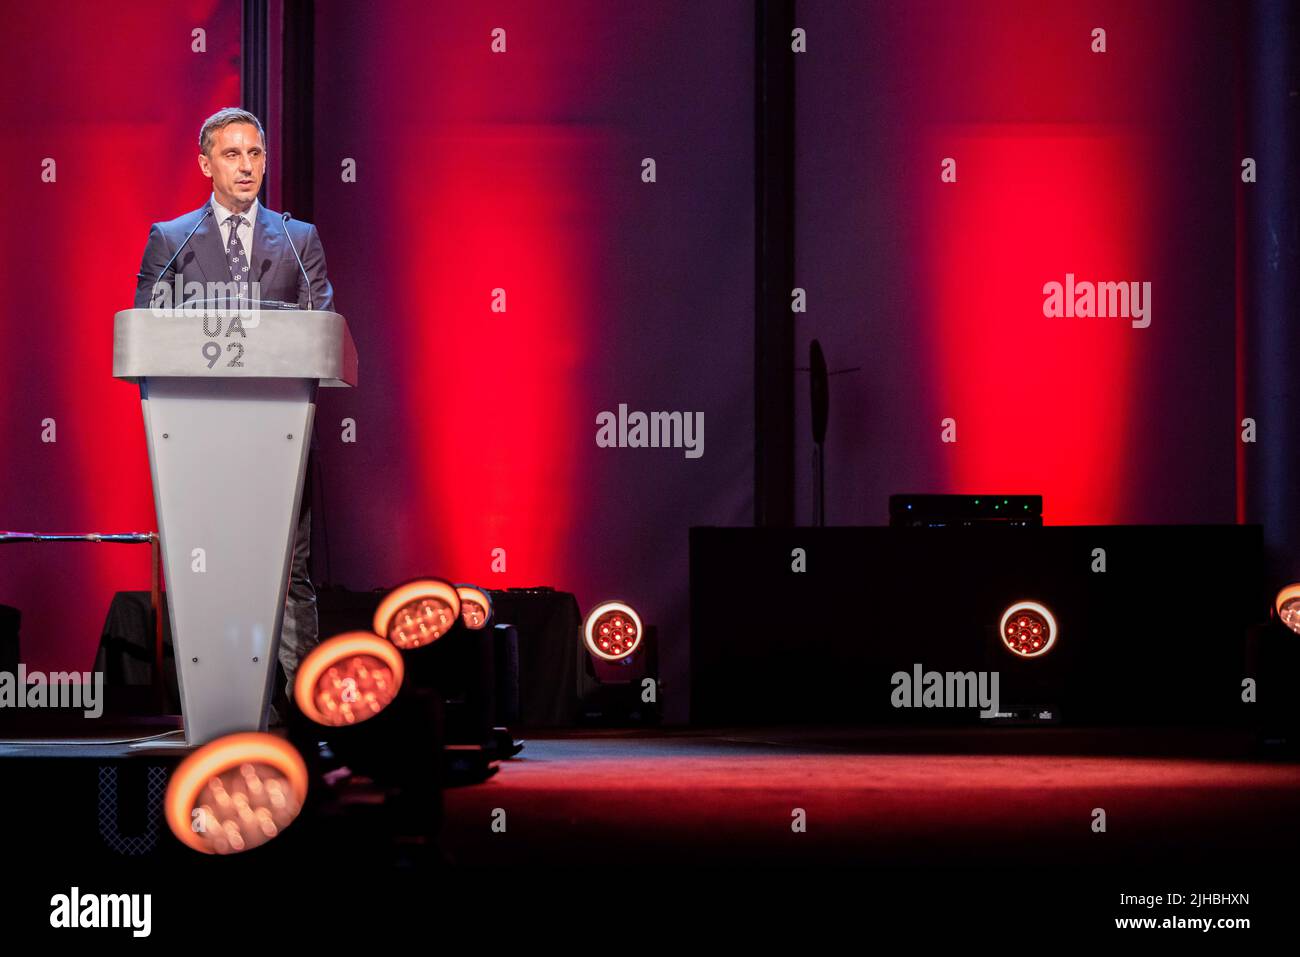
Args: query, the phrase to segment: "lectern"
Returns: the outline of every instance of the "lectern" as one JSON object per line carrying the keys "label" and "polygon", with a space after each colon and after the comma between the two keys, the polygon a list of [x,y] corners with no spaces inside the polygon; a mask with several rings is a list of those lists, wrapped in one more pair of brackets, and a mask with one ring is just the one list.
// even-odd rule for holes
{"label": "lectern", "polygon": [[316,310],[183,309],[130,309],[115,315],[113,377],[139,383],[162,551],[186,742],[193,747],[232,732],[265,730],[318,387],[356,386],[358,357],[344,317]]}

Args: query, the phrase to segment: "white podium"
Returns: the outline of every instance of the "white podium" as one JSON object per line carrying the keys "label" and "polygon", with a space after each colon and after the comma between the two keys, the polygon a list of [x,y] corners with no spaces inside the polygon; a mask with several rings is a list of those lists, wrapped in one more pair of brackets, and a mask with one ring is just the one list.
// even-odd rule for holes
{"label": "white podium", "polygon": [[139,383],[168,596],[168,604],[187,746],[196,746],[231,732],[265,730],[316,401],[317,386],[355,386],[358,357],[344,317],[331,312],[263,309],[256,312],[130,309],[115,315],[113,377]]}

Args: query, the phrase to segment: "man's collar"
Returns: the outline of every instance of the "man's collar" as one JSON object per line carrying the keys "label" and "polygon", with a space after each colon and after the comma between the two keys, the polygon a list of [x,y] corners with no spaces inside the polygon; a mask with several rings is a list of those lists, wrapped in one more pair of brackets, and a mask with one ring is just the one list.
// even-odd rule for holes
{"label": "man's collar", "polygon": [[226,208],[218,201],[214,192],[209,200],[214,212],[214,218],[218,225],[223,225],[228,218],[234,215],[241,215],[250,223],[256,222],[259,212],[259,201],[255,198],[249,209],[244,213],[236,213]]}

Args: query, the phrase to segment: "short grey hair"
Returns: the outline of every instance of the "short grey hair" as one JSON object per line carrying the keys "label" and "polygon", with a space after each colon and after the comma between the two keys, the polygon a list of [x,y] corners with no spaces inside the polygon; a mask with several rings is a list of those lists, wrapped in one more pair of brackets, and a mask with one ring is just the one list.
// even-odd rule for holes
{"label": "short grey hair", "polygon": [[260,122],[254,114],[241,108],[227,107],[218,111],[204,121],[200,131],[199,144],[201,153],[207,155],[211,148],[213,139],[216,131],[236,123],[245,123],[255,126],[259,133],[264,149],[266,145],[266,135]]}

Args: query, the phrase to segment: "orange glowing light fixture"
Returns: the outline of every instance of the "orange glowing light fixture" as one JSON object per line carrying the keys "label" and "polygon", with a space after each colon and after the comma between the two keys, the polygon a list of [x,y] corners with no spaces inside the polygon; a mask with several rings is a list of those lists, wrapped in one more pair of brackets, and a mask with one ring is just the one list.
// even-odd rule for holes
{"label": "orange glowing light fixture", "polygon": [[610,661],[620,661],[630,657],[641,643],[643,632],[642,622],[637,612],[624,602],[608,601],[598,605],[588,613],[584,627],[584,637],[587,650],[595,656]]}
{"label": "orange glowing light fixture", "polygon": [[1009,606],[1002,616],[999,628],[1002,641],[1009,651],[1022,658],[1034,658],[1046,654],[1055,644],[1059,635],[1059,629],[1055,618],[1049,609],[1041,603],[1032,601],[1022,601]]}
{"label": "orange glowing light fixture", "polygon": [[460,618],[465,627],[470,630],[480,630],[486,627],[492,618],[492,605],[490,597],[486,591],[474,585],[466,584],[456,585],[456,590],[460,600]]}
{"label": "orange glowing light fixture", "polygon": [[399,649],[407,650],[427,645],[446,634],[458,620],[461,612],[460,598],[455,587],[443,580],[430,578],[413,581],[394,589],[380,603],[375,613],[373,624],[375,633],[386,638]]}
{"label": "orange glowing light fixture", "polygon": [[1300,634],[1300,583],[1296,583],[1287,586],[1279,591],[1275,600],[1275,609],[1280,620],[1293,632]]}
{"label": "orange glowing light fixture", "polygon": [[377,715],[392,702],[400,689],[404,675],[404,663],[400,652],[390,643],[371,633],[358,631],[339,635],[320,643],[300,664],[294,681],[294,698],[303,714],[316,723],[332,727],[355,725]]}
{"label": "orange glowing light fixture", "polygon": [[307,796],[308,772],[302,756],[284,739],[257,731],[229,735],[206,744],[185,758],[171,775],[165,798],[165,815],[170,829],[181,842],[202,853],[220,855],[238,853],[263,845],[279,835],[298,815]]}

